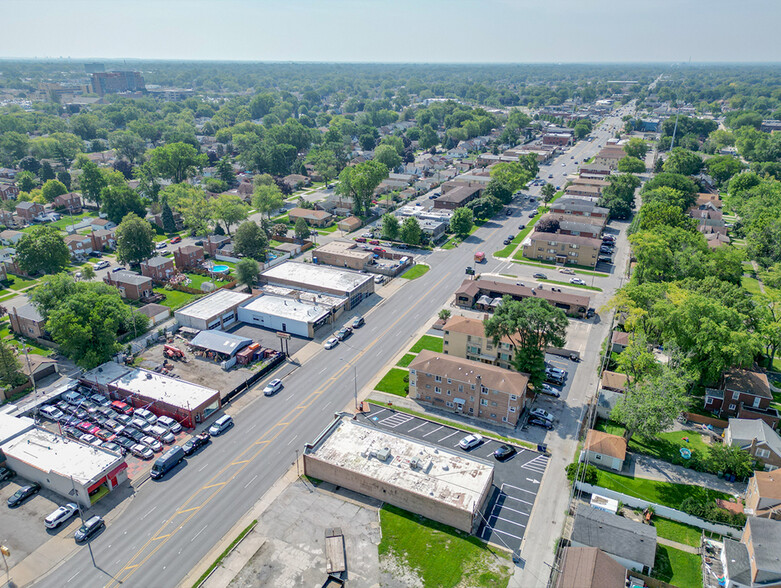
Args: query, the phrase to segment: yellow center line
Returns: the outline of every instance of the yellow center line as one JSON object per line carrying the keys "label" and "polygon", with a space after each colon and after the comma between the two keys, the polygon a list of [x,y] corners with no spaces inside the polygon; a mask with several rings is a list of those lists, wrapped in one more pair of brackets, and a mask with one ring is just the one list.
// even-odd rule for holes
{"label": "yellow center line", "polygon": [[162,536],[158,536],[153,538],[152,541],[156,541],[162,539],[164,539],[170,537],[171,534],[170,533]]}
{"label": "yellow center line", "polygon": [[195,507],[184,510],[180,510],[175,513],[175,515],[183,514],[189,512],[203,508],[200,506],[196,507]]}
{"label": "yellow center line", "polygon": [[245,464],[243,463],[248,463],[249,460],[245,460],[241,461],[235,461],[230,464],[231,466]]}

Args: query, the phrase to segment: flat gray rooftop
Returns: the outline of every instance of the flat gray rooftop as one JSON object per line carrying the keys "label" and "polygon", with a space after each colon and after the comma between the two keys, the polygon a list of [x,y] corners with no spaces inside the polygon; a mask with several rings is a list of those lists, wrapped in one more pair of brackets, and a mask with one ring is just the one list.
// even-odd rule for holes
{"label": "flat gray rooftop", "polygon": [[316,289],[324,288],[333,289],[349,292],[354,290],[366,282],[372,280],[372,276],[355,272],[337,269],[332,267],[289,261],[278,265],[260,274],[270,281],[279,279],[297,283],[309,288]]}
{"label": "flat gray rooftop", "polygon": [[329,314],[330,309],[322,306],[296,300],[292,298],[288,298],[266,294],[248,302],[242,306],[249,311],[253,311],[304,322],[313,323]]}
{"label": "flat gray rooftop", "polygon": [[183,315],[197,319],[206,320],[219,316],[252,297],[250,294],[221,289],[175,311],[175,315]]}

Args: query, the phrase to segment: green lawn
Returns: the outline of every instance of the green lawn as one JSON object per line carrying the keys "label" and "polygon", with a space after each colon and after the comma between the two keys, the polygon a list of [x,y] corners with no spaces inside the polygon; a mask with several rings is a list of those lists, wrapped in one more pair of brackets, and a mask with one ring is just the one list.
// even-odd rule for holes
{"label": "green lawn", "polygon": [[18,291],[33,285],[37,284],[38,279],[32,279],[26,278],[9,273],[5,282],[7,288]]}
{"label": "green lawn", "polygon": [[[514,263],[539,267],[553,270],[557,270],[559,266],[552,262],[541,261],[523,257],[522,254],[514,256]],[[602,277],[607,277],[610,275],[604,273],[595,271],[586,266],[574,265],[569,264],[565,267],[572,269],[576,274],[591,275]]]}
{"label": "green lawn", "polygon": [[[186,273],[187,277],[191,279],[191,283],[189,285],[190,288],[200,289],[202,284],[211,281],[211,277],[198,274],[190,273]],[[217,279],[214,284],[218,287],[226,282],[222,280]]]}
{"label": "green lawn", "polygon": [[742,264],[743,271],[748,274],[753,275],[755,274],[755,270],[753,264],[749,261],[743,261]]}
{"label": "green lawn", "polygon": [[176,290],[166,290],[161,287],[153,289],[157,293],[163,294],[167,297],[162,301],[158,303],[175,310],[187,304],[199,296],[200,295],[186,293]]}
{"label": "green lawn", "polygon": [[598,481],[596,485],[652,502],[673,508],[678,509],[683,500],[691,496],[700,496],[714,500],[721,498],[727,500],[731,499],[731,495],[697,486],[684,485],[637,478],[633,478],[602,470],[598,470]]}
{"label": "green lawn", "polygon": [[653,517],[653,524],[657,531],[658,536],[673,541],[694,547],[700,547],[701,530],[696,527],[661,517]]}
{"label": "green lawn", "polygon": [[657,545],[655,561],[655,565],[651,575],[656,578],[680,588],[702,588],[701,556],[689,553],[663,545]]}
{"label": "green lawn", "polygon": [[397,366],[402,367],[408,367],[411,362],[416,356],[415,354],[407,353],[396,363]]}
{"label": "green lawn", "polygon": [[407,397],[408,387],[408,383],[404,381],[404,378],[408,378],[409,374],[407,370],[396,368],[391,368],[379,382],[375,387],[376,390],[403,397]]}
{"label": "green lawn", "polygon": [[443,338],[430,335],[424,335],[408,350],[412,353],[418,353],[424,349],[427,349],[432,351],[441,353],[443,350]]}
{"label": "green lawn", "polygon": [[412,569],[422,581],[423,585],[441,588],[453,588],[460,586],[500,588],[507,586],[512,569],[508,554],[490,547],[474,536],[395,507],[386,504],[381,508],[380,519],[382,539],[378,547],[380,558],[394,558],[398,567]]}
{"label": "green lawn", "polygon": [[405,279],[412,280],[416,279],[426,274],[430,270],[429,266],[422,264],[417,264],[410,268],[400,275],[400,277]]}
{"label": "green lawn", "polygon": [[334,232],[338,229],[338,227],[336,223],[333,224],[327,227],[321,228],[317,228],[318,232],[322,234],[326,234]]}
{"label": "green lawn", "polygon": [[549,283],[557,285],[563,285],[569,287],[584,289],[601,292],[602,290],[601,288],[594,286],[576,284],[572,284],[568,282],[546,279],[541,279],[538,281],[542,282]]}
{"label": "green lawn", "polygon": [[51,226],[63,231],[66,231],[66,227],[72,224],[77,224],[86,218],[98,218],[97,213],[87,212],[80,213],[82,214],[72,216],[68,215],[64,215],[60,220],[49,223],[48,226]]}
{"label": "green lawn", "polygon": [[[668,462],[681,461],[680,448],[685,447],[691,450],[692,454],[704,460],[707,455],[707,445],[703,442],[702,437],[699,433],[690,431],[669,431],[671,432],[660,433],[656,438],[650,439],[634,436],[630,441],[628,447],[629,451],[645,454]],[[595,428],[613,434],[624,435],[624,428],[616,423],[599,421]],[[688,437],[688,442],[683,440]]]}
{"label": "green lawn", "polygon": [[50,354],[53,350],[36,345],[32,340],[30,340],[19,336],[11,332],[9,321],[0,322],[0,339],[4,340],[12,346],[20,350],[26,347],[28,348],[29,353],[46,356]]}
{"label": "green lawn", "polygon": [[761,293],[759,283],[757,279],[745,276],[743,276],[741,282],[743,287],[747,290],[753,295],[757,295]]}

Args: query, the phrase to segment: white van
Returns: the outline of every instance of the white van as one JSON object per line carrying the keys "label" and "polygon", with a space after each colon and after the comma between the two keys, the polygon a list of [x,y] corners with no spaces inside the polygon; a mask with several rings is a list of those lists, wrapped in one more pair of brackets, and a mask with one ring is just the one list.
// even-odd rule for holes
{"label": "white van", "polygon": [[224,415],[215,421],[209,429],[209,433],[213,436],[217,436],[223,433],[233,426],[233,420],[231,416],[227,415]]}

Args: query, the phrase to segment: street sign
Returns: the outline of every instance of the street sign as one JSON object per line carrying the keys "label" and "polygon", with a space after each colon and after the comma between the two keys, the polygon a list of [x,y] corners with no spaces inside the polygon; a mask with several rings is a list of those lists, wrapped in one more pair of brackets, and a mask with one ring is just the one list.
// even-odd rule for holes
{"label": "street sign", "polygon": [[276,334],[279,338],[288,340],[291,339],[291,335],[289,333],[281,332],[277,332]]}

